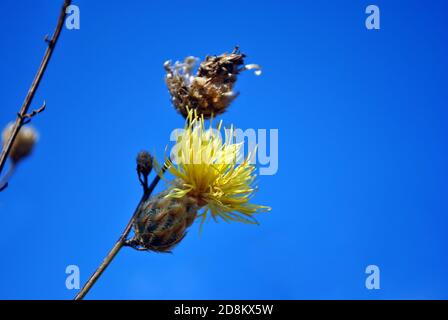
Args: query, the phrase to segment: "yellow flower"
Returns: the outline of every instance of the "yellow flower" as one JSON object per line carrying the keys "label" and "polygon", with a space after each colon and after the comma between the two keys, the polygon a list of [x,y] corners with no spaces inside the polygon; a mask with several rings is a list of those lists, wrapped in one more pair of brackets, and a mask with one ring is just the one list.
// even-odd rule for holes
{"label": "yellow flower", "polygon": [[210,122],[210,127],[206,130],[203,117],[199,118],[196,112],[190,110],[187,119],[187,123],[183,132],[178,135],[173,155],[173,161],[166,159],[169,165],[168,170],[176,179],[172,184],[167,197],[180,199],[186,196],[195,198],[200,207],[204,207],[204,211],[197,216],[202,218],[201,227],[209,212],[212,218],[220,217],[226,221],[234,221],[257,224],[257,222],[253,216],[255,213],[269,211],[270,207],[262,206],[249,203],[257,189],[254,183],[256,177],[254,165],[250,163],[251,157],[250,153],[244,160],[241,156],[242,143],[234,143],[234,134],[233,127],[226,131],[224,142],[220,135],[222,123],[221,121],[215,130]]}

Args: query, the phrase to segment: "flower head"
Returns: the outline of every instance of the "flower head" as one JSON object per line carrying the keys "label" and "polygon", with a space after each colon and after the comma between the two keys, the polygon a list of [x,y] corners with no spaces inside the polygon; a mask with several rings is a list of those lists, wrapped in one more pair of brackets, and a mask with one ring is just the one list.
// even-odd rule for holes
{"label": "flower head", "polygon": [[198,117],[196,112],[190,110],[184,131],[178,135],[173,156],[173,161],[167,159],[169,164],[168,171],[174,175],[175,179],[171,186],[167,197],[180,199],[187,196],[196,199],[199,207],[204,207],[205,211],[197,216],[202,216],[204,222],[209,212],[212,218],[220,217],[226,221],[237,221],[247,223],[257,223],[253,216],[256,212],[269,211],[269,207],[249,203],[257,189],[254,182],[256,176],[255,167],[251,162],[251,156],[241,159],[242,143],[234,143],[234,135],[233,128],[226,131],[225,140],[221,139],[221,121],[215,130],[212,125],[206,130],[203,117]]}
{"label": "flower head", "polygon": [[137,215],[133,225],[134,229],[134,236],[127,244],[140,250],[149,250],[159,252],[169,252],[185,237],[188,227],[190,227],[196,217],[198,208],[196,200],[188,196],[180,199],[165,197],[170,190],[165,190],[143,203]]}
{"label": "flower head", "polygon": [[164,66],[167,73],[165,80],[172,98],[172,102],[178,111],[186,118],[188,115],[188,109],[196,109],[199,115],[203,116],[207,119],[211,117],[225,112],[227,108],[238,95],[233,89],[239,73],[244,70],[255,69],[258,76],[261,72],[259,66],[254,64],[244,65],[244,61],[245,55],[239,52],[237,47],[233,52],[229,54],[225,53],[218,56],[207,56],[205,61],[201,62],[196,73],[194,74],[199,59],[194,57],[188,57],[182,62],[177,61],[173,66],[170,61],[165,62]]}

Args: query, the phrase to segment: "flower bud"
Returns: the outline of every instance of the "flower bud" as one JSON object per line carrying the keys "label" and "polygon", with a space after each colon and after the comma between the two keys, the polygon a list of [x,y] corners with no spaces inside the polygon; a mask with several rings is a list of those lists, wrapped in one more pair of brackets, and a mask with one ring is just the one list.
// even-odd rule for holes
{"label": "flower bud", "polygon": [[[25,126],[20,129],[10,150],[9,155],[12,162],[16,164],[23,159],[30,155],[36,142],[38,138],[38,135],[34,128],[27,126]],[[12,133],[13,128],[14,124],[10,123],[3,131],[2,135],[3,143],[3,148],[5,147]]]}
{"label": "flower bud", "polygon": [[194,198],[187,196],[179,199],[167,198],[168,191],[164,191],[143,203],[141,208],[136,217],[134,224],[134,237],[130,240],[130,244],[134,247],[138,247],[144,250],[149,250],[159,252],[168,252],[184,238],[186,234],[186,229],[190,227],[196,217],[199,206]]}
{"label": "flower bud", "polygon": [[153,166],[153,158],[149,152],[145,151],[142,151],[138,153],[136,161],[137,163],[137,171],[144,176],[148,176],[152,170]]}

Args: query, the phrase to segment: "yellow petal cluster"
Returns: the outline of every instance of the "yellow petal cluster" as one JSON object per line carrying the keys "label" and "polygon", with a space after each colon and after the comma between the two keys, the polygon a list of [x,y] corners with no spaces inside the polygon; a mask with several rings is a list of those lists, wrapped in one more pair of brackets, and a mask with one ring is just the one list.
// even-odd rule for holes
{"label": "yellow petal cluster", "polygon": [[200,215],[203,223],[209,214],[213,218],[220,217],[226,221],[234,221],[257,224],[253,214],[271,209],[268,207],[249,203],[256,191],[254,181],[256,177],[255,166],[250,162],[251,154],[242,160],[241,154],[243,143],[234,143],[234,128],[227,129],[224,142],[220,135],[222,123],[221,121],[215,130],[210,122],[210,128],[205,128],[204,117],[198,117],[195,112],[190,110],[185,128],[177,137],[177,142],[172,153],[172,159],[165,159],[168,163],[168,170],[175,178],[167,197],[180,198],[187,196],[195,198],[200,206],[206,208]]}

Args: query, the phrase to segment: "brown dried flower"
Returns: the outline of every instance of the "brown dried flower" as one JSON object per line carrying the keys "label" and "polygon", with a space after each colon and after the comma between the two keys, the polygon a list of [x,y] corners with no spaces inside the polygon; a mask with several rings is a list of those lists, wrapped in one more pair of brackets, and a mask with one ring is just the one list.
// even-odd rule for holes
{"label": "brown dried flower", "polygon": [[195,75],[193,73],[199,59],[191,56],[186,58],[181,62],[177,61],[173,66],[170,61],[165,62],[164,66],[167,73],[165,80],[172,98],[172,102],[178,111],[187,119],[188,113],[188,109],[195,109],[199,115],[209,118],[215,115],[224,113],[233,100],[238,96],[238,93],[233,91],[239,73],[245,70],[254,69],[257,75],[261,74],[260,67],[254,64],[244,65],[244,56],[237,47],[229,54],[225,53],[218,56],[207,56],[205,61],[201,62]]}
{"label": "brown dried flower", "polygon": [[[9,156],[12,162],[15,164],[30,155],[36,142],[38,138],[37,132],[32,127],[26,126],[20,129],[10,150]],[[3,131],[2,135],[3,143],[4,148],[9,139],[12,132],[13,126],[11,122]]]}

